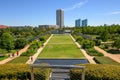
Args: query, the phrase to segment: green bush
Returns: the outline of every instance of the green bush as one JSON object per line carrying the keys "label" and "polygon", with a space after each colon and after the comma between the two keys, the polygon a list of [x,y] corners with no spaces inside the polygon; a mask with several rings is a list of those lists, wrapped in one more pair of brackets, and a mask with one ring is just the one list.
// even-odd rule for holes
{"label": "green bush", "polygon": [[[5,65],[0,65],[0,80],[31,80],[31,77],[30,72],[31,72],[30,69],[30,65],[20,64],[3,64]],[[47,80],[49,76],[50,72],[50,69],[39,69],[35,70],[34,74],[35,72],[35,76],[39,74],[39,80]]]}
{"label": "green bush", "polygon": [[[86,66],[85,71],[85,80],[120,80],[120,66],[112,65],[104,65],[98,64],[100,65],[91,64],[87,64],[89,65],[83,65]],[[76,69],[72,69],[70,72],[70,74],[71,80],[81,80],[81,72],[83,71]]]}
{"label": "green bush", "polygon": [[87,40],[84,40],[82,44],[82,48],[89,49],[89,48],[93,48],[95,44],[94,41],[89,40],[85,39]]}
{"label": "green bush", "polygon": [[25,38],[18,38],[15,42],[15,47],[16,49],[20,49],[24,48],[25,44],[26,46],[28,42],[27,41]]}
{"label": "green bush", "polygon": [[91,49],[86,49],[86,52],[91,56],[105,56],[103,54],[97,51],[93,48],[89,48]]}
{"label": "green bush", "polygon": [[77,38],[76,37],[76,41],[81,45],[84,39],[80,36]]}
{"label": "green bush", "polygon": [[76,39],[77,43],[78,41],[82,42],[83,40],[84,39],[80,36]]}
{"label": "green bush", "polygon": [[46,41],[44,37],[40,37],[39,39],[40,41],[45,42]]}
{"label": "green bush", "polygon": [[103,41],[99,40],[94,40],[95,42],[96,47],[97,46],[101,45],[101,42]]}

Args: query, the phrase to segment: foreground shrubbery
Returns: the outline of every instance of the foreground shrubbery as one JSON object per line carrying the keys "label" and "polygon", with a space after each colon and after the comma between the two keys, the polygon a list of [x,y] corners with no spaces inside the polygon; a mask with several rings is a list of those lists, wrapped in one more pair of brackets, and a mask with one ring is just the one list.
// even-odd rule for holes
{"label": "foreground shrubbery", "polygon": [[[30,69],[30,65],[20,64],[13,64],[15,65],[11,64],[3,64],[5,65],[0,65],[0,80],[31,80]],[[37,74],[35,75],[39,74],[39,80],[48,80],[50,71],[50,69],[37,69],[37,71],[36,69],[34,73]]]}
{"label": "foreground shrubbery", "polygon": [[[85,77],[86,79],[84,80],[120,80],[120,66],[110,65],[104,65],[98,64],[100,65],[96,64],[98,65],[94,64],[95,65],[91,64],[86,64],[88,65],[83,65],[81,66],[86,66],[85,71]],[[5,65],[0,65],[0,80],[31,80],[30,71],[30,65],[20,64],[3,64]],[[35,78],[39,73],[39,80],[48,80],[50,72],[50,69],[45,69],[41,68],[43,69],[33,69],[35,70],[34,73],[36,75]],[[69,72],[71,72],[70,74],[71,80],[81,80],[81,70],[73,69]],[[79,64],[78,66],[80,66]]]}
{"label": "foreground shrubbery", "polygon": [[103,54],[97,51],[93,48],[89,48],[91,49],[86,49],[86,52],[91,56],[105,56]]}
{"label": "foreground shrubbery", "polygon": [[[86,66],[85,73],[85,77],[86,79],[84,80],[120,80],[120,66],[110,65],[93,65],[87,64],[89,65],[83,65]],[[70,73],[71,77],[71,80],[81,80],[81,70],[77,70],[73,69],[72,71],[71,69],[71,75]]]}

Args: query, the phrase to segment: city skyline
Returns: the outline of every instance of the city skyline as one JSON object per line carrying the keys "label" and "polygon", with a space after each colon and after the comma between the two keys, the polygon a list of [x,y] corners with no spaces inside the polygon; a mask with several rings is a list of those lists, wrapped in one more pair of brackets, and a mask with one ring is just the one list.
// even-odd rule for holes
{"label": "city skyline", "polygon": [[0,6],[1,13],[0,14],[0,23],[1,25],[16,26],[21,26],[26,25],[37,26],[42,24],[46,24],[51,25],[51,24],[55,25],[56,23],[56,10],[59,9],[63,9],[65,14],[65,18],[64,23],[65,21],[65,26],[74,26],[74,20],[79,17],[83,19],[86,18],[90,21],[89,22],[88,24],[92,26],[93,25],[100,25],[109,24],[107,25],[116,24],[120,24],[120,4],[119,6],[120,0],[102,0],[98,1],[94,0],[71,0],[67,1],[63,0],[58,1],[52,0],[16,0],[0,0],[1,5]]}

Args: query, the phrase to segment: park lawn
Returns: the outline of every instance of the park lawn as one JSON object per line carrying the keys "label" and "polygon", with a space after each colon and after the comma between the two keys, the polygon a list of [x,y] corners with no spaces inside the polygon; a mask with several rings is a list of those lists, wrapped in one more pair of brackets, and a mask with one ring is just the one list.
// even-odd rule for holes
{"label": "park lawn", "polygon": [[26,62],[29,58],[26,56],[21,56],[19,57],[18,57],[8,62],[8,64],[11,63],[26,63]]}
{"label": "park lawn", "polygon": [[46,46],[45,47],[38,57],[38,58],[42,59],[40,58],[49,58],[49,59],[51,58],[54,59],[52,58],[57,59],[76,59],[85,58],[81,51],[80,50],[74,42],[70,36],[71,35],[66,35],[62,34],[60,35],[53,35],[53,36]]}
{"label": "park lawn", "polygon": [[57,35],[53,35],[53,36],[49,42],[47,43],[50,44],[58,44],[56,43],[61,44],[75,44],[73,40],[71,39],[70,35],[66,34],[55,34]]}

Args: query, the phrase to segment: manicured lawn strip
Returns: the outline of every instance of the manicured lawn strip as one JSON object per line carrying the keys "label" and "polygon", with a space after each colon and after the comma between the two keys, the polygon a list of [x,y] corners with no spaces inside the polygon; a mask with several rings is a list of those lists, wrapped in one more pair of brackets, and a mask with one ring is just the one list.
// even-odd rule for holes
{"label": "manicured lawn strip", "polygon": [[67,45],[61,44],[48,44],[44,49],[39,56],[39,58],[84,58],[83,54],[81,54],[81,52],[78,47],[74,44],[65,44]]}
{"label": "manicured lawn strip", "polygon": [[67,35],[61,34],[55,34],[57,35],[53,35],[53,36],[49,42],[48,41],[48,45],[50,43],[51,44],[53,43],[56,44],[54,43],[59,44],[76,44],[74,42],[69,35],[65,34]]}
{"label": "manicured lawn strip", "polygon": [[69,36],[71,35],[66,35],[60,34],[62,35],[53,35],[53,37],[51,39],[45,47],[38,57],[39,58],[47,58],[62,59],[66,59],[69,58],[67,59],[72,58],[85,58],[81,51],[80,50],[73,41],[71,37]]}
{"label": "manicured lawn strip", "polygon": [[120,65],[120,64],[113,60],[108,57],[95,57],[94,59],[97,63],[102,64],[109,64],[116,65]]}
{"label": "manicured lawn strip", "polygon": [[17,63],[15,64],[22,63],[26,63],[26,62],[29,58],[26,56],[21,56],[19,57],[14,59],[9,62],[8,61],[8,65],[10,63]]}
{"label": "manicured lawn strip", "polygon": [[93,48],[89,48],[91,49],[86,49],[86,52],[91,56],[105,56],[103,54],[97,51]]}
{"label": "manicured lawn strip", "polygon": [[2,56],[1,58],[0,56],[0,61],[4,60],[5,59],[9,57],[7,56]]}

